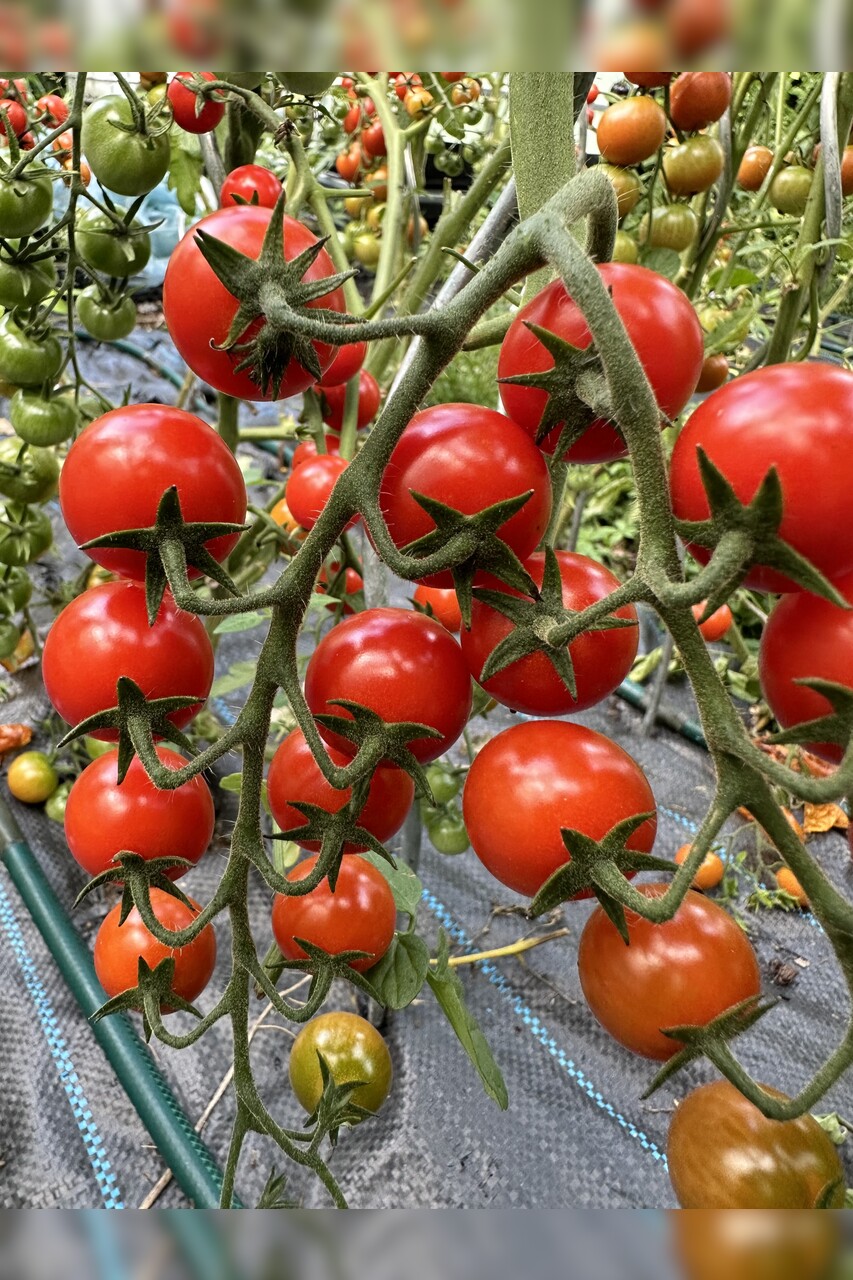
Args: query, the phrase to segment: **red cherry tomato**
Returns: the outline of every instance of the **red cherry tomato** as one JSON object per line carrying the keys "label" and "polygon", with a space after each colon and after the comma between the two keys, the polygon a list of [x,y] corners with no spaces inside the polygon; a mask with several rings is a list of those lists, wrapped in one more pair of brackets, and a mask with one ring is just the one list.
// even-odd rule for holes
{"label": "red cherry tomato", "polygon": [[[371,423],[378,412],[381,400],[380,388],[375,378],[367,370],[361,370],[359,377],[357,417],[357,429],[363,429]],[[327,385],[324,380],[319,386],[324,398],[323,420],[335,431],[340,432],[343,427],[346,385]]]}
{"label": "red cherry tomato", "polygon": [[55,94],[47,94],[40,97],[36,103],[37,114],[43,118],[45,124],[55,127],[62,125],[69,117],[69,106],[62,98]]}
{"label": "red cherry tomato", "polygon": [[[537,652],[519,659],[485,682],[484,689],[500,702],[514,710],[533,715],[558,715],[589,708],[610,694],[628,674],[638,649],[638,627],[585,632],[569,645],[578,695],[574,698],[545,653]],[[605,567],[583,555],[557,550],[564,608],[579,611],[607,596],[620,586],[618,581]],[[515,624],[494,608],[475,598],[472,609],[471,628],[462,632],[461,645],[473,678],[478,682],[489,655],[515,628]],[[545,553],[536,553],[524,565],[538,587],[543,584]],[[615,617],[636,623],[637,615],[633,605],[616,610]],[[506,588],[508,594],[519,597],[522,593]]]}
{"label": "red cherry tomato", "polygon": [[220,191],[220,207],[224,208],[230,205],[253,204],[273,209],[282,193],[282,181],[268,168],[255,164],[247,164],[236,168],[227,175]]}
{"label": "red cherry tomato", "polygon": [[[295,448],[291,462],[291,473],[305,462],[319,456],[316,444],[313,439],[307,439],[300,442]],[[339,447],[339,437],[327,433],[325,437],[326,450],[327,454],[337,454]]]}
{"label": "red cherry tomato", "polygon": [[346,151],[339,153],[335,161],[335,167],[339,175],[347,182],[353,182],[357,176],[361,168],[363,156],[361,147],[358,142],[353,142]]}
{"label": "red cherry tomato", "polygon": [[[601,907],[597,907],[584,927],[577,955],[582,990],[594,1016],[619,1043],[639,1055],[660,1060],[669,1059],[683,1044],[662,1034],[661,1028],[705,1025],[730,1007],[761,992],[761,979],[757,959],[748,939],[733,917],[715,902],[690,889],[672,919],[658,926],[629,911],[625,911],[630,940],[628,947]],[[664,884],[642,884],[638,892],[651,899],[662,897],[668,887]]]}
{"label": "red cherry tomato", "polygon": [[[3,97],[0,101],[0,111],[5,112],[8,117],[8,121],[15,135],[19,137],[27,132],[28,126],[28,117],[25,109],[20,102]],[[7,137],[6,119],[0,114],[0,135]]]}
{"label": "red cherry tomato", "polygon": [[[213,678],[214,658],[210,640],[201,620],[178,609],[167,591],[153,627],[148,625],[144,586],[120,581],[93,587],[71,602],[57,618],[47,636],[43,653],[42,674],[46,692],[57,712],[72,725],[117,705],[116,685],[120,676],[127,676],[137,684],[148,699],[178,696],[196,697],[197,702],[168,716],[179,729],[189,724],[209,694]],[[93,731],[90,736],[106,741],[117,741],[117,730],[106,728]]]}
{"label": "red cherry tomato", "polygon": [[[599,841],[618,823],[629,817],[645,813],[655,814],[655,801],[645,775],[633,759],[613,741],[581,725],[562,721],[541,720],[518,724],[492,738],[478,753],[469,771],[463,795],[463,815],[471,844],[480,860],[498,881],[520,894],[533,897],[556,869],[571,860],[561,836],[561,828],[575,829]],[[627,844],[631,850],[650,852],[657,828],[655,815],[639,826]]]}
{"label": "red cherry tomato", "polygon": [[456,593],[453,588],[443,588],[431,587],[421,584],[416,589],[414,593],[414,601],[422,607],[428,606],[433,616],[450,632],[458,633],[462,626],[462,617]]}
{"label": "red cherry tomato", "polygon": [[[335,789],[327,782],[315,760],[301,730],[297,729],[288,735],[278,747],[271,763],[267,783],[268,800],[274,818],[283,832],[289,833],[305,824],[306,818],[291,802],[311,804],[334,813],[348,803],[352,793],[351,788]],[[384,764],[379,766],[372,776],[367,798],[357,823],[384,844],[400,829],[414,799],[414,783],[407,773],[393,765]],[[329,754],[334,764],[345,765],[349,758],[330,746]],[[350,842],[345,845],[345,853],[364,852],[367,846]],[[320,846],[318,841],[298,840],[302,848],[317,852]]]}
{"label": "red cherry tomato", "polygon": [[731,76],[726,72],[684,72],[677,77],[670,87],[670,114],[673,124],[680,130],[692,132],[703,128],[721,118],[730,103],[732,91]]}
{"label": "red cherry tomato", "polygon": [[[351,961],[351,967],[358,972],[365,972],[381,960],[393,941],[396,923],[396,909],[393,895],[386,879],[378,869],[355,853],[343,857],[334,892],[330,890],[328,878],[304,896],[277,895],[273,904],[272,923],[274,936],[283,955],[289,959],[302,959],[306,953],[296,940],[301,939],[320,947],[332,956],[346,951],[365,951],[368,957]],[[287,879],[293,883],[306,879],[318,861],[316,855],[301,862],[289,872]]]}
{"label": "red cherry tomato", "polygon": [[[400,548],[433,531],[434,521],[412,496],[413,491],[436,499],[470,516],[496,503],[529,492],[531,496],[515,514],[500,527],[500,538],[523,560],[535,549],[547,527],[551,508],[551,491],[547,468],[540,453],[513,421],[490,409],[470,404],[442,404],[416,413],[404,431],[392,453],[382,479],[380,502],[390,535]],[[453,579],[450,570],[426,576],[422,581],[431,586],[452,587]]]}
{"label": "red cherry tomato", "polygon": [[[112,998],[137,986],[139,958],[143,958],[151,970],[165,959],[172,958],[176,963],[171,987],[175,994],[191,1002],[206,988],[214,969],[216,957],[216,940],[212,925],[206,925],[192,942],[180,948],[170,948],[155,939],[143,922],[137,908],[133,907],[123,924],[119,924],[121,904],[117,904],[102,922],[95,940],[94,963],[98,978],[108,996]],[[188,927],[202,909],[195,901],[190,908],[161,889],[152,888],[150,892],[152,908],[157,919],[165,927],[174,931]],[[162,1013],[174,1011],[165,1004]]]}
{"label": "red cherry tomato", "polygon": [[[670,478],[674,511],[678,519],[696,521],[708,518],[708,502],[700,477],[697,451],[700,447],[731,484],[740,501],[749,503],[772,466],[777,470],[783,493],[783,513],[778,535],[832,580],[853,569],[853,523],[849,518],[849,497],[853,483],[853,374],[839,366],[821,363],[772,365],[740,377],[717,390],[697,407],[676,441],[671,460]],[[750,569],[744,585],[763,591],[797,591],[802,588],[776,570],[758,565]],[[690,552],[703,564],[711,554],[701,547],[689,545]]]}
{"label": "red cherry tomato", "polygon": [[733,616],[730,607],[726,604],[722,605],[709,616],[704,622],[700,622],[707,603],[703,601],[692,607],[693,616],[699,624],[699,629],[704,639],[710,642],[722,640],[732,626]]}
{"label": "red cherry tomato", "polygon": [[418,73],[414,72],[400,72],[397,76],[394,85],[395,90],[398,97],[401,101],[405,100],[406,96],[409,92],[422,86],[422,79]]}
{"label": "red cherry tomato", "polygon": [[[213,801],[207,783],[199,775],[175,790],[159,790],[149,778],[138,757],[134,758],[122,784],[117,783],[118,751],[109,751],[87,766],[71,787],[65,811],[65,835],[71,854],[92,877],[112,867],[116,853],[130,851],[148,860],[176,856],[196,864],[208,847],[213,833],[215,816]],[[187,763],[184,757],[163,746],[157,746],[158,759],[169,769],[178,770]],[[187,868],[177,866],[167,873],[173,881],[185,874]]]}
{"label": "red cherry tomato", "polygon": [[[650,383],[661,411],[672,419],[684,408],[698,382],[704,358],[702,331],[692,305],[674,284],[647,268],[631,264],[607,263],[598,268]],[[553,358],[527,325],[532,322],[550,331],[582,350],[590,346],[591,336],[583,316],[560,281],[554,281],[518,312],[502,344],[498,369],[499,378],[539,372],[553,367]],[[625,456],[624,440],[613,424],[600,419],[594,422],[564,456],[574,462],[599,462]],[[503,383],[500,396],[508,415],[535,439],[547,402],[547,393],[539,388]],[[561,428],[559,424],[545,438],[540,447],[551,454],[557,446]]]}
{"label": "red cherry tomato", "polygon": [[[236,206],[219,210],[205,218],[185,235],[171,255],[164,282],[163,305],[167,327],[181,357],[197,375],[217,390],[241,399],[266,400],[276,397],[272,386],[264,392],[247,369],[236,370],[246,353],[215,349],[225,341],[238,307],[237,299],[225,288],[202,256],[195,235],[201,229],[252,259],[258,258],[273,211],[264,207]],[[315,237],[300,223],[285,214],[283,237],[285,259],[291,260],[316,243]],[[278,395],[282,399],[305,390],[314,382],[313,375],[292,359],[286,367]],[[323,249],[302,279],[313,282],[333,275],[334,265]],[[341,312],[346,309],[343,294],[339,288],[307,304]],[[317,342],[313,343],[322,371],[330,364],[336,348]],[[256,336],[266,320],[258,319],[238,338],[241,344]]]}
{"label": "red cherry tomato", "polygon": [[387,153],[387,145],[382,124],[376,121],[363,130],[361,136],[361,144],[363,152],[368,158],[384,157]]}
{"label": "red cherry tomato", "polygon": [[225,103],[211,98],[200,98],[183,82],[191,82],[197,77],[209,82],[218,78],[211,72],[200,72],[184,71],[177,72],[169,84],[167,93],[175,121],[184,131],[195,134],[209,133],[220,123],[225,113]]}
{"label": "red cherry tomato", "polygon": [[[784,596],[772,610],[762,636],[759,651],[759,673],[764,696],[780,725],[785,729],[832,714],[831,703],[823,695],[796,682],[803,679],[821,678],[853,689],[853,610],[844,609],[810,593],[803,592]],[[809,743],[809,749],[827,760],[839,763],[843,754],[842,746],[834,743]],[[853,574],[848,574],[835,584],[845,599],[853,604]]]}
{"label": "red cherry tomato", "polygon": [[[459,646],[443,626],[421,614],[393,608],[377,608],[344,619],[320,643],[309,661],[305,681],[305,698],[313,714],[328,713],[349,717],[349,711],[329,704],[335,699],[347,699],[375,711],[388,723],[410,722],[438,729],[440,738],[417,738],[406,744],[420,762],[429,762],[439,757],[460,737],[470,713],[472,696],[470,677]],[[351,757],[356,753],[354,743],[330,730],[320,728],[325,741]]]}
{"label": "red cherry tomato", "polygon": [[291,472],[285,491],[285,499],[294,517],[303,528],[310,530],[316,523],[330,496],[336,482],[349,464],[340,455],[327,453],[308,459]]}
{"label": "red cherry tomato", "polygon": [[338,386],[347,382],[359,371],[367,355],[368,343],[356,343],[346,344],[336,349],[336,353],[331,363],[324,373],[322,381],[324,391],[333,386]]}
{"label": "red cherry tomato", "polygon": [[[114,409],[88,425],[72,444],[60,476],[60,500],[64,521],[77,545],[109,533],[154,525],[160,500],[167,489],[176,485],[183,518],[188,522],[222,522],[242,524],[246,514],[246,489],[237,460],[217,432],[200,418],[167,405],[136,404]],[[143,551],[94,547],[88,554],[98,564],[124,577],[144,579],[148,557]],[[238,534],[211,539],[205,546],[217,561],[224,560],[237,542]]]}

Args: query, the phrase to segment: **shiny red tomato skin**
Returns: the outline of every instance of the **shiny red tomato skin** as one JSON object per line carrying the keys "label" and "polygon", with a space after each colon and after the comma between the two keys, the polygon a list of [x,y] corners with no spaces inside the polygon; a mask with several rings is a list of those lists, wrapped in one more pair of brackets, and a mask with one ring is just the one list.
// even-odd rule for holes
{"label": "shiny red tomato skin", "polygon": [[[346,618],[322,639],[309,661],[305,679],[305,698],[313,714],[328,713],[349,716],[344,709],[329,705],[331,699],[344,698],[373,709],[388,722],[409,722],[427,725],[439,730],[442,737],[413,739],[407,746],[422,764],[438,758],[461,736],[471,710],[472,692],[469,672],[458,644],[443,626],[421,614],[395,608],[376,608]],[[355,753],[354,743],[322,727],[323,739],[351,758]]]}
{"label": "shiny red tomato skin", "polygon": [[[640,265],[608,262],[598,267],[603,283],[611,290],[613,301],[648,378],[661,411],[672,419],[683,409],[696,387],[704,360],[702,331],[693,307],[679,288],[662,276]],[[590,346],[591,336],[583,316],[560,281],[554,281],[518,312],[502,344],[498,368],[499,378],[551,369],[554,361],[538,338],[524,324],[529,321],[557,334],[582,350]],[[576,462],[603,462],[626,456],[622,437],[612,424],[598,418],[566,453],[566,459]],[[503,383],[500,392],[505,411],[534,439],[547,403],[547,393],[540,389]],[[560,427],[553,428],[539,447],[553,454],[559,439]]]}
{"label": "shiny red tomato skin", "polygon": [[[202,229],[250,258],[257,259],[272,215],[271,209],[255,206],[231,207],[210,214],[186,234],[170,256],[163,287],[163,306],[167,327],[179,353],[192,370],[214,389],[241,399],[258,401],[276,398],[272,387],[265,394],[245,369],[238,372],[235,366],[241,362],[244,354],[215,350],[212,344],[224,343],[239,303],[218,279],[202,255],[196,241],[196,231]],[[300,223],[285,214],[283,237],[285,258],[291,260],[315,243],[315,237]],[[292,359],[285,371],[277,397],[283,399],[303,391],[315,382],[313,375]],[[309,282],[334,275],[334,265],[324,249],[303,277]],[[309,304],[343,313],[345,305],[342,289],[337,289]],[[313,343],[322,372],[330,364],[336,348],[317,342]],[[238,341],[247,341],[265,321],[255,320]]]}
{"label": "shiny red tomato skin", "polygon": [[246,164],[233,169],[226,177],[220,190],[220,207],[223,208],[240,204],[234,196],[238,196],[247,204],[255,203],[262,207],[273,208],[282,194],[282,181],[268,168],[255,164]]}
{"label": "shiny red tomato skin", "polygon": [[[497,700],[512,709],[531,715],[559,715],[585,709],[598,703],[615,689],[627,675],[636,655],[639,641],[636,610],[630,604],[616,611],[616,617],[632,621],[634,627],[588,632],[577,638],[570,647],[577,689],[577,699],[573,698],[549,659],[543,652],[531,654],[510,665],[486,682],[483,687]],[[567,551],[556,551],[562,581],[562,597],[565,608],[578,611],[604,598],[618,588],[619,582],[604,566],[585,556]],[[475,598],[472,608],[471,628],[461,632],[461,646],[473,678],[480,683],[480,675],[491,652],[514,628],[514,624],[497,610]],[[536,553],[525,562],[525,567],[539,588],[543,584],[545,553]],[[506,588],[510,595],[521,596],[519,592]]]}
{"label": "shiny red tomato skin", "polygon": [[[274,818],[283,832],[288,833],[305,824],[305,816],[292,805],[292,801],[315,805],[329,812],[336,812],[348,802],[352,793],[352,788],[336,789],[327,782],[315,760],[301,730],[297,729],[290,733],[278,747],[271,763],[267,783],[268,801]],[[385,844],[401,827],[414,799],[414,784],[410,776],[396,766],[385,764],[379,766],[372,777],[366,802],[357,823]],[[347,764],[350,757],[329,746],[329,754],[334,764],[340,766]],[[299,840],[300,847],[315,852],[319,851],[320,841]],[[345,854],[365,852],[366,846],[349,842],[345,846]]]}
{"label": "shiny red tomato skin", "polygon": [[[122,580],[93,587],[71,602],[59,615],[48,633],[43,652],[42,674],[46,692],[57,712],[72,725],[116,705],[116,682],[122,674],[134,680],[148,699],[176,696],[195,696],[198,701],[168,717],[179,729],[189,724],[209,694],[214,672],[213,649],[201,620],[178,609],[168,591],[152,628],[148,624],[143,585]],[[104,741],[117,741],[117,730],[107,728],[95,730],[89,735]]]}
{"label": "shiny red tomato skin", "polygon": [[[493,876],[513,891],[532,898],[554,871],[571,859],[560,835],[561,828],[576,829],[599,841],[621,820],[642,813],[655,814],[655,799],[643,771],[623,749],[606,737],[578,724],[551,720],[540,720],[518,724],[492,738],[475,757],[463,791],[463,815],[473,849]],[[643,823],[629,840],[630,849],[649,853],[656,833],[656,816]]]}
{"label": "shiny red tomato skin", "polygon": [[[831,704],[823,695],[796,683],[799,679],[820,678],[853,688],[853,610],[846,610],[810,593],[803,592],[783,596],[771,612],[762,635],[759,651],[759,675],[764,696],[781,727],[787,728],[831,714]],[[843,747],[834,743],[810,743],[809,750],[837,764],[843,756]],[[853,574],[849,574],[834,583],[844,598],[853,604]]]}
{"label": "shiny red tomato skin", "polygon": [[[216,940],[212,925],[208,924],[192,942],[180,948],[169,948],[155,939],[144,924],[137,909],[133,908],[124,923],[119,925],[121,903],[117,904],[104,919],[95,938],[94,963],[99,981],[110,998],[137,986],[139,957],[144,958],[150,969],[154,969],[162,960],[173,957],[176,963],[171,989],[180,997],[191,1002],[204,990],[212,975],[216,959]],[[165,927],[176,931],[188,927],[202,908],[195,902],[191,909],[160,888],[151,888],[151,903],[155,916]],[[167,1005],[162,1012],[172,1011]]]}
{"label": "shiny red tomato skin", "polygon": [[700,621],[705,611],[706,602],[703,601],[692,607],[694,617],[699,625],[700,633],[707,642],[717,642],[723,639],[730,629],[733,622],[733,617],[731,609],[727,604],[723,604],[704,621]]}
{"label": "shiny red tomato skin", "polygon": [[[87,766],[72,785],[65,811],[65,835],[70,850],[76,861],[93,877],[110,868],[117,853],[127,850],[147,859],[177,856],[196,864],[208,847],[213,833],[215,816],[210,789],[199,775],[175,790],[158,790],[148,777],[138,757],[134,758],[122,784],[117,783],[117,751],[110,751]],[[167,768],[176,770],[188,763],[183,756],[163,746],[156,746],[158,757]],[[177,866],[167,873],[175,881],[189,869]]]}
{"label": "shiny red tomato skin", "polygon": [[[584,927],[578,951],[578,964],[582,991],[596,1019],[621,1045],[639,1055],[658,1060],[668,1059],[684,1046],[662,1034],[661,1027],[704,1025],[733,1005],[760,993],[761,979],[757,958],[744,932],[728,912],[703,895],[690,889],[673,919],[656,926],[631,911],[625,912],[631,944],[627,946],[601,907],[597,907]],[[661,897],[668,887],[664,884],[642,884],[638,891],[650,899]]]}
{"label": "shiny red tomato skin", "polygon": [[[303,959],[306,953],[295,939],[300,938],[320,947],[331,956],[345,951],[366,951],[368,957],[351,962],[351,968],[358,972],[365,972],[381,960],[393,941],[396,924],[396,909],[393,895],[386,879],[378,869],[356,854],[349,854],[342,859],[334,893],[330,891],[328,878],[311,892],[302,896],[276,895],[272,913],[272,927],[277,944],[287,959]],[[307,877],[318,861],[316,856],[303,860],[287,874],[288,881],[300,881]]]}
{"label": "shiny red tomato skin", "polygon": [[[176,485],[184,519],[188,522],[212,521],[241,524],[245,521],[247,498],[242,473],[231,451],[215,430],[196,416],[164,404],[132,404],[111,411],[89,424],[71,445],[60,478],[60,501],[63,518],[77,545],[118,530],[148,527],[155,523],[159,503],[166,489]],[[144,580],[148,555],[144,552],[103,547],[86,552],[97,563],[123,577]],[[205,545],[217,561],[224,560],[237,542],[237,534],[211,540]]]}
{"label": "shiny red tomato skin", "polygon": [[453,588],[439,588],[419,585],[414,593],[414,599],[416,603],[422,606],[428,605],[434,617],[450,632],[459,633],[462,626],[462,617],[456,593]]}
{"label": "shiny red tomato skin", "polygon": [[[850,493],[853,486],[853,373],[835,365],[815,362],[773,365],[742,376],[715,391],[697,407],[677,439],[671,459],[670,480],[674,514],[682,520],[705,520],[710,512],[699,472],[697,450],[700,446],[727,479],[742,502],[750,502],[770,468],[776,467],[783,493],[783,514],[778,535],[832,580],[853,569],[853,523],[849,518]],[[784,592],[802,589],[777,570],[758,565],[751,568],[743,584],[756,590]],[[690,545],[689,550],[700,563],[708,563],[709,551]]]}
{"label": "shiny red tomato skin", "polygon": [[[381,402],[381,394],[379,386],[372,374],[362,369],[359,375],[358,402],[356,424],[359,431],[369,425],[375,418]],[[319,386],[325,401],[323,419],[335,432],[340,432],[343,426],[346,390],[346,385],[326,385],[325,380]]]}
{"label": "shiny red tomato skin", "polygon": [[[494,411],[477,405],[451,403],[431,407],[416,414],[404,431],[392,453],[382,479],[379,501],[392,538],[400,548],[434,530],[434,521],[412,497],[411,490],[436,499],[470,516],[500,501],[531,491],[529,499],[500,529],[500,538],[523,560],[536,548],[547,527],[551,510],[551,491],[548,471],[541,454],[513,421]],[[454,586],[450,570],[420,578],[425,585],[447,588]]]}
{"label": "shiny red tomato skin", "polygon": [[285,489],[285,498],[293,516],[302,527],[309,530],[314,527],[331,494],[337,480],[347,467],[347,461],[338,454],[325,453],[308,459],[297,466],[291,473]]}
{"label": "shiny red tomato skin", "polygon": [[324,373],[323,378],[323,389],[347,383],[361,368],[367,355],[368,343],[361,342],[357,343],[346,344],[336,349],[336,353],[331,363]]}
{"label": "shiny red tomato skin", "polygon": [[185,72],[177,72],[169,84],[167,94],[176,124],[187,133],[198,134],[210,133],[220,122],[225,115],[225,102],[209,98],[203,99],[203,104],[198,110],[198,97],[182,81],[191,81],[197,74],[207,81],[214,81],[217,77],[211,72]]}

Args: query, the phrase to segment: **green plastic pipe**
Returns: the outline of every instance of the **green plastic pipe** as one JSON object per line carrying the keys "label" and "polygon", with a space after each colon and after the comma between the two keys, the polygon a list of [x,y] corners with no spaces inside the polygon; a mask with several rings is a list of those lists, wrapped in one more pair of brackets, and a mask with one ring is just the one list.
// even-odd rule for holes
{"label": "green plastic pipe", "polygon": [[[181,1189],[197,1208],[218,1208],[222,1182],[221,1173],[212,1156],[176,1100],[169,1085],[126,1015],[117,1013],[92,1025],[92,1030],[130,1100]],[[0,797],[0,858],[70,989],[88,1020],[107,999],[95,972],[91,954],[54,893],[8,806]]]}
{"label": "green plastic pipe", "polygon": [[[679,712],[670,710],[662,705],[657,711],[656,722],[660,723],[697,745],[707,749],[707,745],[701,726]],[[626,678],[614,692],[630,704],[644,711],[648,709],[648,695],[643,687]]]}

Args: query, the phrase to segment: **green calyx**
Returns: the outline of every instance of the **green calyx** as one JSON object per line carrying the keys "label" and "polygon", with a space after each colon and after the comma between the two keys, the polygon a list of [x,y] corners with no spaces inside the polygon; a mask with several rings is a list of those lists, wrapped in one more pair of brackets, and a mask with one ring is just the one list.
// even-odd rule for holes
{"label": "green calyx", "polygon": [[555,456],[562,457],[567,450],[597,418],[611,418],[609,398],[598,355],[594,343],[581,350],[546,328],[532,322],[524,321],[525,327],[538,339],[553,358],[553,368],[498,379],[501,383],[536,389],[545,392],[549,396],[536,433],[536,443],[540,444],[556,428],[563,428]]}
{"label": "green calyx", "polygon": [[[302,329],[296,330],[288,320],[295,315],[309,319],[339,319],[337,312],[327,312],[309,305],[333,292],[354,275],[354,270],[311,281],[303,279],[323,249],[327,238],[321,238],[290,261],[285,258],[283,251],[285,197],[283,192],[273,211],[259,257],[252,259],[200,228],[195,234],[199,249],[219,280],[238,301],[239,306],[226,339],[218,349],[240,354],[235,371],[247,370],[262,392],[277,397],[288,365],[293,359],[319,381],[322,372],[314,345]],[[243,341],[247,330],[258,320],[265,321],[257,331]]]}
{"label": "green calyx", "polygon": [[690,1063],[704,1057],[717,1065],[724,1055],[729,1055],[728,1045],[730,1041],[749,1029],[778,1004],[779,1000],[764,1000],[759,996],[752,996],[726,1010],[708,1023],[701,1026],[680,1026],[661,1029],[664,1035],[680,1043],[684,1046],[670,1058],[654,1078],[642,1096],[643,1100],[647,1099],[666,1082]]}

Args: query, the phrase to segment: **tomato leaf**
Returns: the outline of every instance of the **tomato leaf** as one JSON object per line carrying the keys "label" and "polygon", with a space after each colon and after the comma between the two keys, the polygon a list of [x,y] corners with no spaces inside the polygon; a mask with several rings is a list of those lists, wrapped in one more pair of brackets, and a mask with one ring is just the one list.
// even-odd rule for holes
{"label": "tomato leaf", "polygon": [[226,673],[215,680],[211,690],[211,696],[219,697],[242,688],[251,683],[255,676],[257,668],[257,663],[250,661],[240,661],[233,664]]}
{"label": "tomato leaf", "polygon": [[197,200],[200,191],[203,163],[199,141],[197,137],[180,129],[172,128],[170,132],[171,155],[168,178],[168,187],[175,192],[179,203],[184,212],[191,217],[195,215]]}
{"label": "tomato leaf", "polygon": [[392,891],[398,911],[402,912],[414,919],[422,896],[423,886],[415,872],[404,863],[395,858],[396,867],[392,867],[387,861],[369,850],[360,855],[375,866],[387,880]]}
{"label": "tomato leaf", "polygon": [[396,934],[389,949],[380,962],[364,975],[375,991],[379,1002],[386,1008],[397,1010],[405,1008],[418,996],[426,979],[429,968],[429,950],[424,940],[414,934]]}
{"label": "tomato leaf", "polygon": [[505,1111],[508,1106],[508,1096],[506,1086],[500,1069],[495,1061],[490,1048],[477,1022],[465,1004],[463,987],[460,979],[448,963],[449,945],[443,929],[440,934],[438,955],[436,967],[427,973],[427,980],[441,1008],[477,1071],[487,1094]]}
{"label": "tomato leaf", "polygon": [[258,612],[252,611],[224,618],[215,628],[215,634],[237,633],[253,629],[267,622],[271,615],[270,609]]}
{"label": "tomato leaf", "polygon": [[662,247],[652,247],[643,250],[640,257],[641,264],[653,270],[671,280],[677,275],[681,265],[680,255],[674,250]]}

